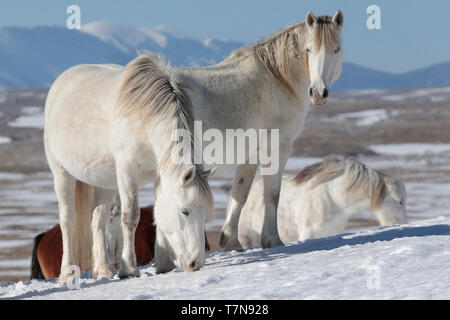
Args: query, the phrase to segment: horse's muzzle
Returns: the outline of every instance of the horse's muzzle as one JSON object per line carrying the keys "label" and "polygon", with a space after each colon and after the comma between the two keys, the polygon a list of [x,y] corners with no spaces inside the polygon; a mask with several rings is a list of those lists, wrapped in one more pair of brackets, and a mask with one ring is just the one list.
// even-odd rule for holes
{"label": "horse's muzzle", "polygon": [[189,266],[189,268],[191,271],[192,272],[197,271],[201,268],[203,264],[197,261],[193,261]]}
{"label": "horse's muzzle", "polygon": [[309,96],[311,99],[312,104],[316,106],[321,106],[326,104],[328,96],[329,93],[327,88],[323,88],[322,90],[317,90],[311,87],[310,87],[308,91]]}
{"label": "horse's muzzle", "polygon": [[313,105],[316,106],[322,106],[326,104],[327,103],[327,99],[313,99],[311,100]]}
{"label": "horse's muzzle", "polygon": [[199,270],[204,264],[200,259],[199,259],[191,261],[189,264],[181,264],[180,266],[183,271],[188,272],[194,272]]}

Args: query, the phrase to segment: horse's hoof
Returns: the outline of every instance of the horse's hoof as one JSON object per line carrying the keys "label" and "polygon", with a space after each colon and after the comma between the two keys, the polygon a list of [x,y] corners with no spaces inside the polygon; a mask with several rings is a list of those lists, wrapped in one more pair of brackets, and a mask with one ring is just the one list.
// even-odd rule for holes
{"label": "horse's hoof", "polygon": [[60,286],[64,286],[70,280],[68,279],[72,279],[73,275],[72,273],[61,273],[59,277],[58,278],[58,282]]}
{"label": "horse's hoof", "polygon": [[99,280],[104,278],[111,279],[114,277],[114,272],[113,272],[107,268],[94,268],[93,273],[93,277],[95,280]]}
{"label": "horse's hoof", "polygon": [[125,270],[121,270],[119,273],[119,277],[120,279],[124,279],[132,277],[140,277],[140,272],[138,268],[132,267],[133,268],[128,268]]}
{"label": "horse's hoof", "polygon": [[272,237],[268,239],[263,239],[261,245],[263,249],[273,248],[274,247],[283,246],[284,244],[280,239],[279,237]]}
{"label": "horse's hoof", "polygon": [[79,268],[77,273],[77,269],[79,267],[73,266],[67,266],[69,267],[62,266],[60,272],[60,274],[58,278],[58,282],[60,286],[64,286],[68,283],[74,282],[78,276],[78,279],[80,275],[79,272]]}
{"label": "horse's hoof", "polygon": [[220,235],[219,241],[219,245],[222,250],[227,251],[237,250],[238,251],[243,251],[243,247],[241,245],[237,237],[234,237],[230,234],[224,231],[222,231]]}
{"label": "horse's hoof", "polygon": [[156,274],[168,273],[169,272],[173,270],[176,266],[172,263],[171,265],[167,265],[163,266],[157,264],[156,267]]}

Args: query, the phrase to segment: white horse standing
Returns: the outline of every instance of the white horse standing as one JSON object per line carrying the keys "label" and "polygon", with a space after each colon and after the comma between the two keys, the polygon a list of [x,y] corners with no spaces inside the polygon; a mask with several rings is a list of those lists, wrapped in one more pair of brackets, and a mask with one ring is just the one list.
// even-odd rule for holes
{"label": "white horse standing", "polygon": [[[155,178],[155,220],[158,227],[158,236],[155,251],[155,259],[159,271],[164,271],[169,265],[172,269],[174,256],[181,268],[187,271],[197,271],[204,263],[205,257],[204,230],[207,211],[213,208],[212,194],[201,166],[192,164],[174,163],[170,155],[176,144],[171,138],[177,129],[183,129],[190,133],[189,140],[182,143],[193,143],[193,119],[191,102],[176,74],[154,55],[141,55],[125,67],[110,65],[83,65],[74,67],[63,73],[52,85],[46,100],[44,142],[48,162],[54,177],[54,184],[59,206],[59,216],[63,239],[63,253],[60,282],[64,283],[72,273],[72,266],[85,262],[81,269],[89,270],[93,264],[94,278],[112,277],[114,273],[108,262],[105,244],[105,227],[110,215],[110,205],[118,189],[122,207],[123,249],[119,277],[138,276],[134,246],[134,234],[139,220],[138,187]],[[80,248],[92,248],[93,259],[90,251]]]}
{"label": "white horse standing", "polygon": [[[290,26],[261,41],[256,45],[240,49],[216,66],[200,68],[168,68],[152,55],[141,55],[125,67],[110,65],[85,65],[72,68],[59,77],[51,87],[46,104],[46,122],[44,139],[48,161],[55,178],[55,188],[58,199],[64,250],[60,281],[64,282],[71,273],[71,265],[80,260],[77,255],[90,253],[72,247],[75,228],[84,240],[89,241],[90,212],[95,208],[92,219],[94,266],[94,275],[110,277],[113,273],[107,262],[104,235],[104,230],[109,214],[109,206],[117,188],[121,197],[124,241],[120,275],[124,277],[138,275],[134,253],[134,233],[139,217],[137,198],[138,187],[156,178],[155,222],[158,228],[155,255],[158,271],[168,271],[174,267],[172,260],[175,255],[183,270],[197,270],[204,262],[204,209],[212,206],[210,191],[202,170],[188,164],[170,165],[168,153],[174,148],[170,139],[175,129],[186,129],[192,136],[192,120],[202,120],[204,130],[214,128],[225,134],[226,129],[279,129],[279,166],[276,174],[264,176],[264,220],[261,243],[264,248],[283,244],[278,236],[277,211],[281,178],[295,138],[300,134],[311,100],[314,105],[325,105],[332,84],[340,75],[342,63],[341,32],[344,18],[340,10],[333,17],[327,16],[316,17],[309,11],[305,21]],[[221,234],[221,246],[226,249],[240,249],[237,232],[240,211],[246,200],[258,165],[245,160],[243,164],[208,163],[204,165],[221,170],[238,166],[227,212],[227,219]],[[258,149],[268,147],[257,145]]]}
{"label": "white horse standing", "polygon": [[[370,209],[382,226],[407,223],[406,210],[406,192],[403,184],[379,171],[371,169],[356,160],[349,159],[343,160],[331,159],[307,167],[291,179],[283,180],[278,211],[278,226],[281,240],[285,243],[335,235],[343,232],[349,218],[353,215],[366,209]],[[259,178],[255,182],[242,212],[239,224],[239,240],[244,248],[259,246],[261,236],[264,202],[260,195],[262,187],[262,182]]]}
{"label": "white horse standing", "polygon": [[[306,17],[306,21],[292,25],[262,40],[255,45],[238,50],[217,66],[198,68],[176,68],[183,80],[191,86],[186,90],[193,103],[195,120],[202,120],[204,130],[213,128],[225,133],[226,129],[270,129],[279,129],[279,168],[274,175],[265,175],[263,179],[264,217],[261,245],[266,248],[283,244],[278,236],[277,219],[277,210],[281,180],[286,162],[291,153],[294,140],[301,132],[310,103],[321,105],[326,103],[330,87],[340,74],[342,62],[341,32],[344,20],[342,12],[338,11],[333,17],[327,16],[315,17],[310,11]],[[220,238],[220,246],[225,250],[241,249],[238,239],[237,227],[241,210],[247,198],[258,164],[247,163],[238,164],[227,210],[227,216]],[[205,168],[217,167],[218,171],[235,166],[228,166],[221,163],[205,163]],[[260,145],[256,148],[265,148]]]}

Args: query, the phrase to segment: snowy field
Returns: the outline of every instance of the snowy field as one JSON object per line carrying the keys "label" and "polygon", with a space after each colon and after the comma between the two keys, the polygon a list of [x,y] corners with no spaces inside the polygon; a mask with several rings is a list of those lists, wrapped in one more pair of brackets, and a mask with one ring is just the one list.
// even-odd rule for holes
{"label": "snowy field", "polygon": [[438,87],[434,88],[401,89],[388,90],[390,89],[371,89],[348,91],[340,94],[338,99],[342,101],[348,101],[365,99],[376,100],[395,103],[402,102],[411,102],[415,103],[420,102],[444,102],[450,100],[450,87]]}
{"label": "snowy field", "polygon": [[[7,172],[0,172],[0,197],[1,201],[0,206],[0,280],[23,280],[28,278],[30,250],[34,237],[41,232],[47,230],[58,222],[56,198],[53,189],[52,176],[50,172],[17,173]],[[405,183],[408,195],[407,206],[409,220],[413,222],[440,216],[450,216],[450,202],[448,196],[450,192],[450,144],[402,143],[404,144],[379,144],[368,147],[379,155],[358,158],[369,166],[389,173]],[[219,230],[224,223],[227,200],[233,179],[233,171],[215,176],[210,183],[214,194],[215,204],[215,211],[207,223],[207,230]],[[8,126],[19,128],[43,128],[43,107],[21,107],[21,115],[9,122]],[[368,126],[376,123],[389,113],[381,109],[376,111],[342,113],[337,116],[340,120],[349,119],[356,122],[356,126]],[[323,160],[323,157],[292,157],[287,163],[285,177],[292,176],[307,166]],[[347,231],[353,231],[377,225],[375,218],[368,212],[363,212],[350,220]],[[140,205],[145,206],[154,203],[153,186],[148,185],[140,191]],[[331,120],[326,118],[326,122]]]}
{"label": "snowy field", "polygon": [[0,288],[1,299],[140,299],[180,299],[184,300],[211,299],[235,299],[239,300],[254,299],[450,299],[450,217],[441,217],[403,226],[379,228],[350,233],[328,238],[308,240],[301,243],[292,243],[285,246],[267,250],[253,249],[242,252],[216,252],[207,256],[206,265],[199,272],[185,273],[177,269],[167,274],[155,275],[155,268],[150,265],[141,268],[141,277],[127,280],[112,279],[95,281],[85,276],[81,279],[80,290],[70,290],[66,287],[60,287],[55,280],[20,282],[6,285]]}
{"label": "snowy field", "polygon": [[22,107],[22,115],[14,120],[14,121],[7,124],[11,127],[22,128],[33,128],[44,129],[44,111],[42,107],[36,106],[28,106],[26,107]]}
{"label": "snowy field", "polygon": [[[51,173],[38,166],[28,170],[26,165],[39,162],[20,162],[23,170],[4,166],[0,173],[0,282],[7,281],[0,285],[0,298],[63,299],[167,299],[259,299],[278,298],[289,299],[344,298],[406,299],[421,298],[450,299],[449,271],[450,261],[449,241],[450,217],[450,147],[448,129],[450,88],[401,91],[369,90],[341,94],[329,108],[313,110],[301,138],[307,142],[299,146],[300,151],[287,162],[285,177],[292,176],[306,166],[324,160],[323,154],[358,153],[358,159],[372,168],[384,171],[405,183],[407,191],[407,212],[410,225],[390,228],[377,228],[376,220],[370,212],[362,212],[350,220],[345,235],[324,239],[311,240],[263,251],[257,248],[243,252],[216,252],[209,255],[205,267],[198,272],[190,274],[177,270],[165,275],[156,275],[151,265],[142,268],[140,279],[95,281],[84,276],[80,291],[73,291],[59,287],[55,281],[27,281],[29,274],[31,247],[34,237],[57,223],[57,208]],[[23,158],[43,158],[38,149],[28,146],[41,144],[43,122],[43,101],[46,93],[36,92],[34,97],[25,91],[0,96],[0,108],[3,99],[8,108],[0,109],[0,149],[18,154],[17,158],[0,158],[5,162],[15,163]],[[226,205],[233,178],[233,171],[215,176],[210,183],[214,194],[215,211],[207,223],[207,231],[219,230],[224,222]],[[153,185],[147,185],[140,191],[140,205],[145,206],[154,203]],[[343,148],[336,148],[334,141],[342,142]],[[318,143],[318,147],[308,149],[309,145]],[[352,149],[359,144],[365,148]]]}
{"label": "snowy field", "polygon": [[[0,172],[0,181],[5,188],[0,189],[0,197],[2,201],[0,205],[0,277],[9,279],[22,280],[29,275],[30,261],[30,247],[36,235],[58,223],[56,198],[53,189],[52,175],[48,172],[41,172],[29,174]],[[449,157],[440,158],[435,154],[427,153],[427,158],[420,156],[410,159],[397,155],[389,155],[374,157],[369,157],[360,159],[369,166],[384,171],[389,171],[398,169],[407,170],[405,185],[408,193],[407,208],[409,221],[418,221],[443,216],[450,217],[450,188],[449,177],[442,176],[440,180],[437,176],[441,171],[450,171]],[[215,203],[215,211],[206,224],[207,230],[219,230],[224,223],[226,206],[229,192],[233,179],[232,171],[215,177],[211,182]],[[360,230],[369,226],[377,226],[375,218],[370,212],[362,212],[349,221],[348,231]],[[286,168],[286,177],[293,175],[306,166],[324,160],[321,158],[303,157],[290,159]],[[151,183],[142,189],[140,195],[140,205],[145,206],[154,203],[153,187]],[[422,149],[417,150],[420,155]],[[387,150],[391,149],[386,145]]]}

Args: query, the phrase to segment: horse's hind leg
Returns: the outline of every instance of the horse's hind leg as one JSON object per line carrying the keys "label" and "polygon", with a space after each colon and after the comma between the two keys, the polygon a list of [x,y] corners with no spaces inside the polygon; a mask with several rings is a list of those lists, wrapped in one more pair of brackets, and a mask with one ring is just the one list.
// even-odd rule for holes
{"label": "horse's hind leg", "polygon": [[120,265],[121,257],[123,246],[123,239],[121,221],[121,207],[120,198],[118,194],[117,194],[114,201],[111,205],[111,212],[109,221],[107,226],[108,256],[108,260],[114,272],[118,273],[120,269]]}
{"label": "horse's hind leg", "polygon": [[108,278],[112,278],[114,274],[108,260],[108,257],[106,245],[106,226],[111,214],[111,203],[116,192],[102,189],[96,189],[95,202],[95,209],[93,213],[91,225],[93,238],[92,254],[93,256],[93,275],[95,279]]}
{"label": "horse's hind leg", "polygon": [[121,257],[123,249],[123,235],[122,233],[120,221],[119,222],[119,229],[117,233],[117,237],[115,243],[115,250],[114,254],[113,267],[116,273],[120,272]]}
{"label": "horse's hind leg", "polygon": [[61,285],[66,283],[74,274],[74,267],[75,263],[73,255],[73,241],[76,218],[75,201],[75,194],[76,180],[60,165],[48,158],[48,162],[54,177],[54,185],[55,191],[58,201],[58,205],[59,221],[62,234],[63,246],[63,253],[59,281]]}

